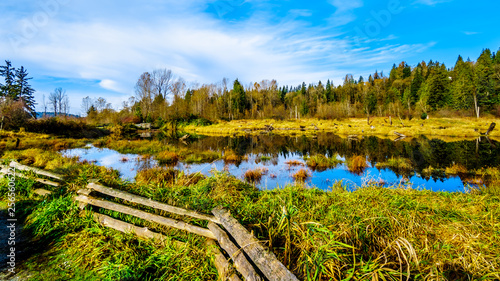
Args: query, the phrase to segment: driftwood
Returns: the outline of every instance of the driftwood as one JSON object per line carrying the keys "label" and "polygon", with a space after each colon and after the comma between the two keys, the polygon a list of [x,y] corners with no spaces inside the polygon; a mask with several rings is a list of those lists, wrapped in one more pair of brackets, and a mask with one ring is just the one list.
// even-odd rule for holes
{"label": "driftwood", "polygon": [[319,130],[319,129],[315,124],[311,124],[314,128],[315,130]]}
{"label": "driftwood", "polygon": [[[95,220],[105,227],[108,227],[124,233],[133,233],[140,237],[145,238],[151,239],[159,242],[164,243],[164,241],[169,240],[166,236],[162,235],[162,234],[151,231],[146,227],[139,227],[129,223],[124,222],[102,214],[97,213],[93,213]],[[174,245],[180,248],[186,246],[186,244],[179,241],[173,240]]]}
{"label": "driftwood", "polygon": [[207,239],[206,243],[210,254],[215,256],[214,264],[218,272],[219,276],[219,280],[226,281],[224,280],[235,281],[241,281],[241,279],[237,276],[232,267],[226,258],[218,248],[214,240],[210,239]]}
{"label": "driftwood", "polygon": [[147,220],[167,226],[179,229],[212,239],[215,239],[215,237],[210,230],[200,227],[188,224],[184,222],[152,214],[139,210],[123,205],[115,203],[79,195],[74,199],[80,202],[103,208],[110,210],[137,217],[142,219]]}
{"label": "driftwood", "polygon": [[220,223],[214,216],[203,214],[197,212],[176,207],[169,205],[156,201],[142,197],[126,192],[96,184],[97,183],[88,183],[87,187],[98,192],[118,198],[134,203],[140,204],[167,212],[172,213],[179,215],[187,216],[203,220],[213,221],[211,222]]}
{"label": "driftwood", "polygon": [[255,270],[246,258],[243,251],[233,244],[226,232],[217,225],[211,222],[208,225],[208,227],[217,238],[221,247],[227,252],[233,261],[237,270],[241,273],[245,280],[251,281],[256,280],[262,280]]}
{"label": "driftwood", "polygon": [[496,125],[496,123],[492,122],[489,127],[488,129],[484,134],[482,133],[480,134],[487,136],[493,131]]}
{"label": "driftwood", "polygon": [[285,267],[282,263],[278,261],[276,257],[273,253],[266,250],[255,237],[232,217],[228,211],[221,207],[217,207],[212,210],[212,212],[221,222],[224,227],[247,254],[254,263],[269,280],[298,280],[296,276]]}
{"label": "driftwood", "polygon": [[189,134],[187,134],[182,137],[178,139],[181,141],[185,141],[188,137],[189,139]]}
{"label": "driftwood", "polygon": [[58,174],[47,171],[41,169],[35,168],[20,164],[14,161],[13,160],[10,164],[10,167],[16,168],[16,169],[24,171],[31,171],[37,174],[45,176],[56,179],[61,181],[63,180],[63,176]]}

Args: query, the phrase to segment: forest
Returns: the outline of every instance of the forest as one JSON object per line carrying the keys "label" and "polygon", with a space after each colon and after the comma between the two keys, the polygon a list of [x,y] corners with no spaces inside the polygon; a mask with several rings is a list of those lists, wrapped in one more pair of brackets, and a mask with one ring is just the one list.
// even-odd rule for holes
{"label": "forest", "polygon": [[[275,80],[265,80],[245,85],[237,79],[231,83],[226,77],[217,83],[199,85],[187,83],[182,77],[176,77],[171,70],[159,69],[141,74],[135,86],[135,94],[117,110],[102,97],[95,98],[87,97],[82,100],[82,110],[87,116],[86,120],[91,124],[155,122],[159,125],[166,121],[181,121],[204,120],[208,121],[246,119],[293,119],[302,118],[337,119],[354,117],[385,116],[398,116],[402,118],[425,117],[431,115],[438,117],[479,117],[486,113],[495,117],[500,116],[500,52],[495,53],[485,48],[476,61],[459,57],[451,69],[437,61],[421,62],[412,67],[405,62],[394,64],[388,75],[378,71],[366,78],[362,76],[358,78],[351,74],[345,76],[341,85],[335,85],[330,81],[296,85],[281,85]],[[22,127],[27,118],[34,116],[34,90],[29,84],[28,73],[24,67],[17,69],[13,68],[10,61],[6,61],[6,65],[0,68],[0,75],[4,77],[5,82],[0,84],[1,113],[13,127]],[[67,116],[69,109],[69,95],[61,88],[57,88],[50,95],[47,103],[43,98],[42,105],[46,114],[48,108],[56,115]],[[24,107],[25,113],[18,111]]]}

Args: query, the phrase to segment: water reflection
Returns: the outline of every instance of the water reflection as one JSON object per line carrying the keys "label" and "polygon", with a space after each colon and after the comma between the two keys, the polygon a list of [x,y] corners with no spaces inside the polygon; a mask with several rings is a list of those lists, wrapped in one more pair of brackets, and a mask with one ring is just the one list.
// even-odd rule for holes
{"label": "water reflection", "polygon": [[134,181],[137,171],[151,168],[158,165],[157,161],[151,158],[147,158],[134,154],[122,154],[110,149],[104,148],[97,148],[88,144],[85,148],[71,149],[62,152],[62,155],[72,157],[77,156],[82,160],[86,160],[90,162],[93,162],[98,165],[112,168],[119,171],[122,179],[130,181]]}
{"label": "water reflection", "polygon": [[[192,164],[178,163],[176,168],[191,173],[200,172],[208,176],[212,169],[220,171],[224,170],[241,179],[247,170],[261,168],[265,168],[266,172],[257,186],[262,189],[281,187],[293,182],[292,175],[302,168],[308,167],[291,167],[284,162],[291,160],[304,161],[303,156],[321,154],[330,157],[336,156],[344,160],[356,155],[365,155],[369,165],[360,176],[349,172],[344,164],[322,171],[308,171],[312,175],[305,184],[327,190],[339,179],[352,188],[371,182],[375,182],[383,186],[392,186],[400,184],[437,191],[464,191],[464,184],[459,176],[447,177],[444,173],[445,168],[458,164],[469,170],[487,167],[496,167],[500,165],[500,150],[497,142],[483,137],[475,141],[458,141],[446,142],[442,140],[422,137],[395,142],[389,139],[382,139],[375,137],[362,137],[345,139],[330,133],[324,133],[312,138],[301,136],[288,137],[273,135],[264,135],[241,137],[212,137],[190,138],[188,142],[178,142],[178,146],[195,150],[211,150],[226,153],[230,151],[241,156],[246,155],[248,160],[226,163],[222,160],[203,164]],[[158,165],[157,161],[150,159],[143,159],[139,156],[131,154],[121,154],[112,150],[89,147],[85,149],[74,149],[64,152],[69,156],[80,156],[81,160],[97,161],[97,164],[117,169],[124,179],[132,181],[139,170]],[[409,159],[414,169],[405,171],[375,168],[376,163],[387,161],[390,157],[399,157]],[[430,174],[423,173],[430,167],[437,171]],[[171,145],[173,140],[163,140]]]}

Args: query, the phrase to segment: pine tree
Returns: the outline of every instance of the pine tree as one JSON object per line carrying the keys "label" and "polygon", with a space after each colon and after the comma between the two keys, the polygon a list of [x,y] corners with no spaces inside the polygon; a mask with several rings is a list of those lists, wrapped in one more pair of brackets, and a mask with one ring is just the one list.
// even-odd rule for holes
{"label": "pine tree", "polygon": [[25,105],[26,110],[29,112],[32,117],[36,118],[35,105],[36,104],[33,95],[35,91],[28,83],[33,77],[28,77],[28,74],[26,70],[22,65],[20,69],[16,69],[15,73],[16,81],[16,95],[13,100],[21,100]]}
{"label": "pine tree", "polygon": [[234,100],[233,107],[236,111],[243,114],[246,108],[246,95],[244,90],[243,87],[238,80],[239,79],[236,79],[233,84],[233,92]]}
{"label": "pine tree", "polygon": [[14,82],[15,76],[14,71],[15,71],[10,61],[7,60],[5,61],[6,65],[4,66],[0,66],[0,76],[3,76],[5,80],[5,84],[1,85],[0,90],[0,96],[14,98],[15,96],[15,87]]}

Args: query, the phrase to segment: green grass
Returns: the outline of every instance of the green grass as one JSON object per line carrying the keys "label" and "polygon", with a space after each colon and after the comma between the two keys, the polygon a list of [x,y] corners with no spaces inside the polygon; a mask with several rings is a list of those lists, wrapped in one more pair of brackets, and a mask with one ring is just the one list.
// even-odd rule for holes
{"label": "green grass", "polygon": [[[116,173],[104,168],[36,150],[7,152],[3,156],[55,171],[65,171],[70,183],[54,190],[54,195],[42,200],[31,192],[39,183],[20,179],[19,207],[26,213],[26,231],[33,240],[29,258],[18,268],[33,280],[214,280],[218,276],[201,238],[113,212],[94,210],[151,229],[187,243],[187,248],[178,249],[172,241],[162,245],[101,227],[94,222],[86,212],[81,213],[71,199],[77,190],[85,186],[90,178],[98,178],[103,184],[177,206],[206,213],[219,204],[229,208],[232,215],[275,253],[278,258],[302,280],[407,280],[439,280],[498,280],[500,276],[500,198],[498,169],[484,169],[475,173],[487,175],[493,184],[486,188],[475,189],[468,193],[453,193],[422,191],[406,188],[383,188],[368,184],[349,193],[341,182],[334,184],[329,192],[313,188],[304,188],[301,183],[270,190],[259,190],[253,186],[225,173],[215,172],[212,176],[188,175],[166,169],[143,172],[148,176],[134,184],[121,182]],[[206,222],[193,219],[183,219],[189,223],[205,226]],[[7,183],[5,179],[0,182],[2,188]],[[122,204],[134,205],[116,199]],[[148,209],[160,215],[165,213]],[[32,155],[40,155],[38,160]]]}

